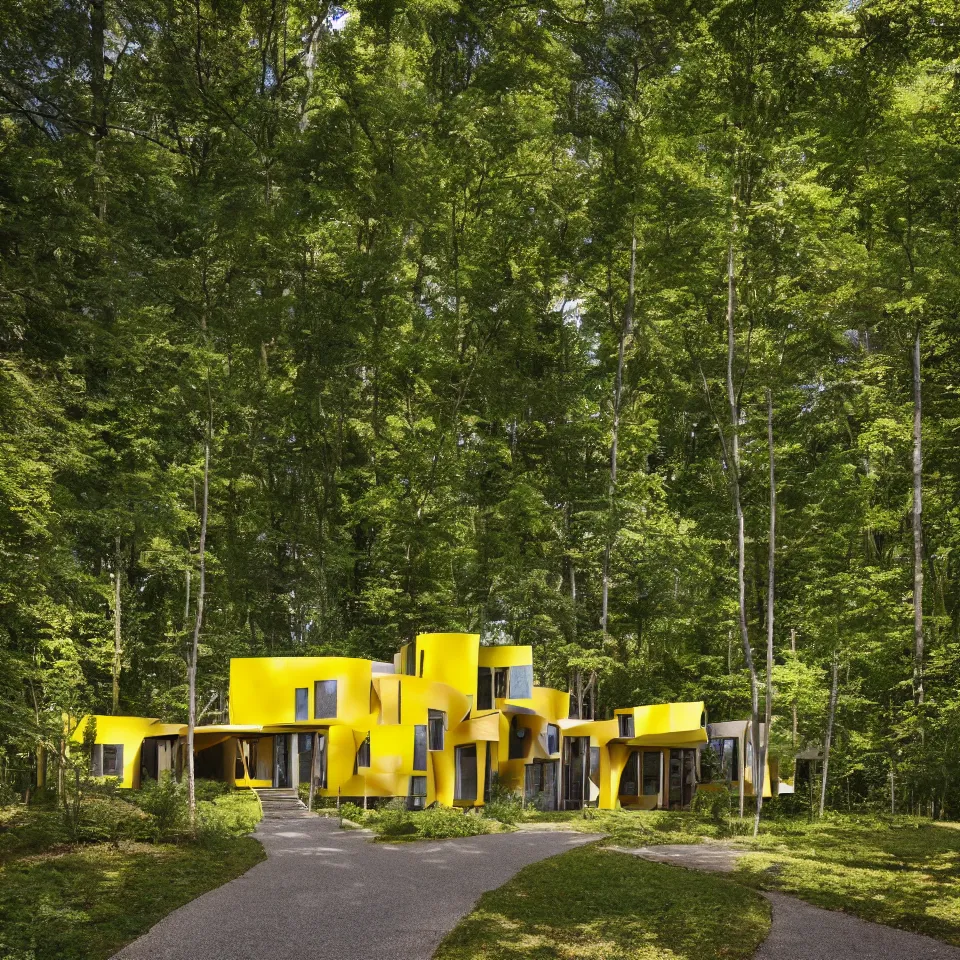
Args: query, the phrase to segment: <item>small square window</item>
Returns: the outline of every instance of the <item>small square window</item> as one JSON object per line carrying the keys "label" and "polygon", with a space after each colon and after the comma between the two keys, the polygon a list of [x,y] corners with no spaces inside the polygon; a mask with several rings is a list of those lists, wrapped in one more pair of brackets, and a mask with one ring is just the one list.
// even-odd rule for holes
{"label": "small square window", "polygon": [[626,714],[618,714],[619,732],[620,738],[633,738],[635,735],[635,725],[633,713]]}

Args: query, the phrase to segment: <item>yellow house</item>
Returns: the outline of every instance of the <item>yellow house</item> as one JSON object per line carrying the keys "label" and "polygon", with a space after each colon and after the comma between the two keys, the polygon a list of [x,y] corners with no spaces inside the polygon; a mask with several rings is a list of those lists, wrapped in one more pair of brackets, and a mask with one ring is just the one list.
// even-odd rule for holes
{"label": "yellow house", "polygon": [[[571,717],[569,693],[535,685],[531,646],[481,646],[479,634],[423,634],[401,648],[391,664],[347,657],[282,657],[233,659],[230,666],[228,723],[195,727],[195,774],[247,788],[293,788],[312,780],[317,795],[363,803],[404,796],[414,809],[436,803],[447,806],[479,807],[489,798],[492,778],[543,809],[575,809],[585,806],[684,809],[693,797],[699,768],[697,750],[708,742],[703,702],[654,705],[617,710],[612,719],[587,721]],[[115,776],[123,787],[135,787],[168,771],[180,776],[184,765],[187,727],[146,718],[98,716],[92,764],[94,775]],[[86,717],[73,736],[82,740]]]}

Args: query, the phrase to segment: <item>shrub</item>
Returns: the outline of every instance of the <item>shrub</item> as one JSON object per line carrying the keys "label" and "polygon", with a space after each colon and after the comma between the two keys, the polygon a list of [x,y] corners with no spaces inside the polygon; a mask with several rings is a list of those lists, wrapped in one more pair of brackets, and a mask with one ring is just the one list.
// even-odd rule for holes
{"label": "shrub", "polygon": [[353,802],[342,802],[339,808],[339,817],[358,824],[363,824],[369,819],[370,811],[365,810]]}
{"label": "shrub", "polygon": [[[407,799],[398,797],[392,800],[385,806],[380,809],[379,816],[380,832],[386,836],[400,836],[414,834],[418,830],[411,814],[407,807]],[[344,805],[340,805],[342,810]]]}
{"label": "shrub", "polygon": [[733,807],[734,794],[726,788],[714,790],[697,790],[690,805],[691,812],[697,815],[707,817],[715,824],[722,825],[730,818]]}
{"label": "shrub", "polygon": [[425,839],[442,839],[473,836],[488,833],[488,824],[482,817],[465,813],[459,809],[442,807],[434,807],[416,815],[415,827],[418,835]]}
{"label": "shrub", "polygon": [[135,799],[139,806],[154,818],[155,838],[160,839],[172,836],[181,829],[187,818],[187,802],[185,790],[169,773],[165,773],[159,781],[147,781]]}
{"label": "shrub", "polygon": [[195,797],[197,801],[212,801],[230,792],[231,788],[227,783],[219,781],[206,779],[196,779],[194,785]]}
{"label": "shrub", "polygon": [[522,804],[518,795],[514,794],[505,799],[485,803],[483,811],[484,817],[508,825],[516,824],[521,819],[523,812]]}
{"label": "shrub", "polygon": [[82,843],[100,843],[105,842],[118,843],[122,840],[151,840],[156,832],[154,818],[130,802],[112,797],[95,795],[89,797],[84,803],[79,821],[72,839]]}

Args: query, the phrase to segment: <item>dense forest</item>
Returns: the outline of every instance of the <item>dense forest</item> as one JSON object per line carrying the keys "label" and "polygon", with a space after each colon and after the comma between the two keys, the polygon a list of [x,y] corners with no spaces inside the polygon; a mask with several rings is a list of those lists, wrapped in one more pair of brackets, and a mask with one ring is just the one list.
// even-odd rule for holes
{"label": "dense forest", "polygon": [[960,12],[947,0],[554,0],[538,4],[445,0],[360,0],[345,6],[296,0],[25,0],[0,11],[0,765],[17,778],[66,712],[128,713],[185,720],[192,644],[197,636],[197,712],[220,709],[230,656],[338,654],[387,658],[415,632],[463,630],[535,646],[539,682],[571,689],[585,716],[659,699],[704,698],[713,720],[748,716],[752,686],[764,693],[767,634],[773,643],[773,709],[802,744],[822,742],[835,699],[830,801],[960,813],[960,510]]}

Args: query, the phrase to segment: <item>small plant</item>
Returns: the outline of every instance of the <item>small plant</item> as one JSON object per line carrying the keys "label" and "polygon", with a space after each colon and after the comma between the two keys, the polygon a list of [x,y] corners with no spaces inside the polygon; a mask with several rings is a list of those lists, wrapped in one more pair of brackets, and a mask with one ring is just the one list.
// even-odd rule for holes
{"label": "small plant", "polygon": [[483,817],[467,814],[458,809],[437,806],[416,815],[415,826],[417,835],[425,839],[441,839],[473,836],[488,833],[488,823]]}
{"label": "small plant", "polygon": [[379,815],[380,831],[385,836],[408,836],[416,833],[417,828],[412,815],[407,808],[407,799],[399,797],[394,799],[380,809]]}
{"label": "small plant", "polygon": [[507,825],[514,825],[520,820],[523,814],[523,809],[519,795],[511,794],[506,798],[486,803],[483,809],[483,814],[487,819],[494,820]]}
{"label": "small plant", "polygon": [[339,809],[339,815],[341,822],[341,826],[343,820],[347,820],[353,823],[362,824],[368,819],[369,811],[366,811],[356,804],[349,802],[341,802]]}
{"label": "small plant", "polygon": [[139,793],[137,800],[140,807],[154,817],[156,840],[169,837],[177,833],[185,822],[187,817],[187,802],[183,787],[168,773],[164,773],[159,781],[147,781]]}

